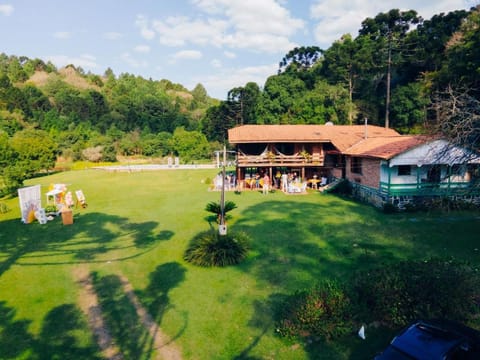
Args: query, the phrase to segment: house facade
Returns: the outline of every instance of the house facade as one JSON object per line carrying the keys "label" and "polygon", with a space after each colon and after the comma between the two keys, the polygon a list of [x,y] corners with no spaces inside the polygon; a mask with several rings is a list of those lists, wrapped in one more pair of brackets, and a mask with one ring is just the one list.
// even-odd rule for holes
{"label": "house facade", "polygon": [[385,203],[391,203],[401,208],[420,199],[439,196],[476,203],[480,205],[479,171],[480,167],[480,155],[450,144],[446,140],[428,138],[424,136],[399,136],[387,138],[369,138],[361,141],[345,151],[346,177],[352,184],[357,196],[380,207]]}
{"label": "house facade", "polygon": [[423,136],[402,136],[392,129],[369,125],[244,125],[229,130],[229,142],[236,148],[236,177],[247,186],[256,174],[267,173],[273,180],[278,173],[296,173],[303,182],[319,177],[327,177],[331,182],[335,179],[346,179],[351,183],[357,196],[377,206],[381,206],[386,203],[392,203],[400,208],[419,197],[438,196],[470,197],[470,201],[480,203],[479,194],[471,188],[479,177],[480,156],[450,145],[446,141],[433,139]]}

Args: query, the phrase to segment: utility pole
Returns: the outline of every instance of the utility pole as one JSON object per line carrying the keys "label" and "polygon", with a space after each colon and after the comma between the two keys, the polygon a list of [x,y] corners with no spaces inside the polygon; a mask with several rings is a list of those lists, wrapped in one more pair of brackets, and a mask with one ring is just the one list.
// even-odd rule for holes
{"label": "utility pole", "polygon": [[221,191],[220,208],[220,215],[219,234],[222,235],[226,235],[227,233],[227,227],[225,223],[225,183],[226,171],[225,167],[226,163],[226,147],[224,144],[223,153],[222,174],[222,187]]}
{"label": "utility pole", "polygon": [[390,29],[388,36],[388,46],[387,67],[387,82],[386,87],[387,85],[386,94],[386,99],[385,120],[385,128],[389,128],[389,117],[390,97],[391,77],[392,47],[392,32]]}

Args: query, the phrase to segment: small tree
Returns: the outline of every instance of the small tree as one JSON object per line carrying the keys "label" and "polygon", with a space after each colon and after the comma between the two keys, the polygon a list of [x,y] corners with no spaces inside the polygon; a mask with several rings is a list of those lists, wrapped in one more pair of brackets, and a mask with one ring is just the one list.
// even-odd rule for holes
{"label": "small tree", "polygon": [[89,161],[94,162],[99,162],[102,158],[103,146],[98,146],[94,147],[90,147],[83,150],[82,153],[83,158]]}
{"label": "small tree", "polygon": [[249,248],[249,238],[245,233],[237,232],[238,233],[231,232],[227,235],[219,235],[217,231],[210,230],[199,234],[192,240],[184,255],[185,260],[199,266],[208,267],[216,266],[221,267],[238,264],[247,257]]}
{"label": "small tree", "polygon": [[[212,213],[216,215],[217,221],[218,222],[220,221],[221,211],[221,204],[217,202],[211,202],[206,205],[205,210]],[[224,212],[225,214],[230,211],[238,207],[237,206],[233,201],[225,201],[224,208]]]}
{"label": "small tree", "polygon": [[5,135],[0,136],[0,150],[2,150],[0,156],[0,163],[3,169],[2,173],[6,187],[6,192],[11,193],[15,192],[17,188],[23,186],[23,181],[31,177],[41,170],[47,170],[54,167],[58,149],[57,145],[45,131],[39,130],[28,129],[17,132],[11,139],[6,138]]}

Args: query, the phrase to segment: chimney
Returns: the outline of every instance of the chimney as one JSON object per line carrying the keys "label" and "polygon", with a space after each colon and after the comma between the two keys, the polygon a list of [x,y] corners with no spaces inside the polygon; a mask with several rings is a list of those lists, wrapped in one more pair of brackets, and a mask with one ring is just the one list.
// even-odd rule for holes
{"label": "chimney", "polygon": [[364,127],[365,127],[364,132],[365,130],[364,135],[364,139],[367,139],[368,135],[368,120],[365,116],[364,123],[365,124]]}

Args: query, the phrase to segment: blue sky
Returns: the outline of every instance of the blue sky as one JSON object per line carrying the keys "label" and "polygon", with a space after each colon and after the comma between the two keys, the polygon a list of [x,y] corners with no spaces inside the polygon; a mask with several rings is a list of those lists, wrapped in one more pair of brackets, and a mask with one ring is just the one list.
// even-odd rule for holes
{"label": "blue sky", "polygon": [[267,77],[276,73],[279,62],[285,54],[296,46],[316,45],[326,49],[343,34],[349,33],[356,36],[363,20],[394,8],[403,10],[414,9],[425,19],[439,13],[468,8],[476,4],[477,0],[387,0],[383,1],[363,0],[130,0],[0,0],[0,52],[8,54],[52,61],[58,67],[73,64],[93,73],[101,75],[110,67],[116,75],[128,73],[155,80],[168,79],[192,90],[198,82],[204,85],[209,95],[224,100],[229,89],[253,81],[263,86]]}

